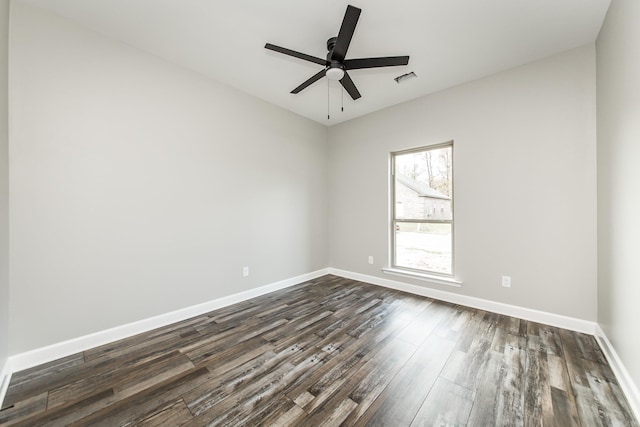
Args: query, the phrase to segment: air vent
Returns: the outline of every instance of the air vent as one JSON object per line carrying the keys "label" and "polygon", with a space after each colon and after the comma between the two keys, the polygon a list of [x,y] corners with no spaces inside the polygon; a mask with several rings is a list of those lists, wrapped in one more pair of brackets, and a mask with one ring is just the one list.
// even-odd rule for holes
{"label": "air vent", "polygon": [[417,78],[417,76],[414,72],[410,72],[399,76],[393,79],[398,83],[398,84],[406,82],[408,80],[415,78]]}

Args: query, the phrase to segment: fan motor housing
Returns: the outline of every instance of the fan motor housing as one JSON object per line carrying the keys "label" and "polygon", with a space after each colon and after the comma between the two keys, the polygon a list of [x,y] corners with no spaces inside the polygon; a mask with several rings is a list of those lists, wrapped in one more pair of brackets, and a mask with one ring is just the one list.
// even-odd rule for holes
{"label": "fan motor housing", "polygon": [[336,43],[337,39],[337,37],[332,37],[327,40],[327,49],[329,52],[330,55]]}

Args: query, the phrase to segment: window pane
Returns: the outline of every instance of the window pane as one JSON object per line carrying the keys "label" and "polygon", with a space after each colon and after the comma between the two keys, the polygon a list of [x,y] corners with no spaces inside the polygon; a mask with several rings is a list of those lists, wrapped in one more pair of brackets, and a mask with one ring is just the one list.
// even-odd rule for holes
{"label": "window pane", "polygon": [[452,220],[452,208],[451,203],[452,189],[451,146],[411,153],[395,155],[395,173],[394,177],[395,199],[395,219],[419,219]]}
{"label": "window pane", "polygon": [[452,274],[452,224],[446,224],[397,222],[395,234],[395,262],[396,266],[447,274]]}

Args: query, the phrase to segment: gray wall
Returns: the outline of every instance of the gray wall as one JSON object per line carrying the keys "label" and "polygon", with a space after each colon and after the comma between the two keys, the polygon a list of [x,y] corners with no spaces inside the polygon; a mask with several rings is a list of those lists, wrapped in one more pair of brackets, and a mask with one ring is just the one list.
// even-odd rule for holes
{"label": "gray wall", "polygon": [[[329,128],[330,261],[332,267],[392,279],[380,271],[388,262],[388,162],[389,152],[454,140],[455,246],[456,276],[464,282],[462,289],[416,281],[410,283],[593,321],[596,317],[596,223],[595,48],[593,44],[403,104]],[[512,289],[501,288],[501,275],[512,275]],[[367,265],[367,255],[374,255],[375,265]]]}
{"label": "gray wall", "polygon": [[0,0],[0,373],[8,355],[9,313],[9,274],[8,270],[9,250],[9,205],[8,180],[9,176],[8,161],[8,45],[9,19],[9,0]]}
{"label": "gray wall", "polygon": [[[307,273],[327,266],[326,188],[327,128],[310,121],[18,1],[12,7],[11,47],[12,135],[10,144],[11,234],[11,354],[18,353]],[[242,266],[250,266],[250,277],[242,278]]]}
{"label": "gray wall", "polygon": [[[590,45],[329,128],[321,126],[18,1],[12,11],[11,89],[12,93],[11,188],[11,265],[10,350],[12,354],[159,314],[329,266],[387,278],[379,269],[388,263],[388,152],[455,139],[456,273],[465,285],[459,290],[407,279],[411,283],[594,321],[596,317],[596,231],[595,48]],[[513,276],[512,289],[500,287],[500,275]],[[241,267],[250,265],[251,277],[241,278]],[[375,265],[367,265],[367,255],[375,256]]]}
{"label": "gray wall", "polygon": [[638,337],[640,289],[639,283],[640,267],[638,260],[640,235],[640,99],[640,3],[636,0],[613,0],[597,42],[597,70],[598,224],[598,321],[612,343],[637,386],[640,386],[640,341]]}

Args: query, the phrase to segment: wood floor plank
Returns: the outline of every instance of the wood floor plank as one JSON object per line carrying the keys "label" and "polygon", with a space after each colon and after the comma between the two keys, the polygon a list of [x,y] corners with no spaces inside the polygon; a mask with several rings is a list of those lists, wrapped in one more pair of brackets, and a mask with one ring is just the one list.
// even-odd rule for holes
{"label": "wood floor plank", "polygon": [[302,362],[296,365],[289,362],[280,365],[275,369],[270,371],[264,375],[256,378],[244,387],[235,387],[216,401],[215,405],[211,405],[203,411],[201,406],[197,408],[190,406],[192,413],[197,414],[187,425],[192,426],[238,425],[242,424],[243,420],[251,416],[252,411],[261,411],[261,406],[268,405],[273,396],[280,396],[280,392],[285,390],[286,386],[290,384],[303,375],[313,366],[321,364],[325,355],[316,348],[312,347],[304,351],[306,357]]}
{"label": "wood floor plank", "polygon": [[553,406],[551,397],[551,393],[547,360],[547,353],[536,349],[527,349],[527,367],[525,381],[525,426],[552,425],[553,419]]}
{"label": "wood floor plank", "polygon": [[472,408],[474,397],[474,392],[466,388],[445,379],[439,376],[416,416],[411,424],[412,427],[433,426],[466,426]]}
{"label": "wood floor plank", "polygon": [[308,331],[315,324],[324,320],[325,321],[319,324],[326,326],[327,322],[333,323],[334,318],[326,319],[333,315],[333,311],[325,310],[320,312],[313,312],[282,325],[278,328],[273,329],[266,333],[262,334],[262,337],[268,341],[274,343],[280,342],[289,338],[294,334],[297,335],[300,333],[308,333]]}
{"label": "wood floor plank", "polygon": [[508,336],[512,333],[510,330],[510,317],[506,316],[498,316],[496,331],[493,341],[492,340],[491,350],[498,353],[503,353],[506,345]]}
{"label": "wood floor plank", "polygon": [[114,358],[121,354],[125,354],[132,351],[135,348],[141,348],[165,340],[170,336],[179,335],[181,331],[195,326],[201,323],[206,323],[209,319],[207,315],[203,315],[189,319],[149,331],[130,337],[111,342],[91,349],[85,350],[83,353],[86,362],[99,358]]}
{"label": "wood floor plank", "polygon": [[496,401],[496,420],[498,424],[516,426],[524,424],[525,410],[526,384],[525,377],[528,360],[526,350],[510,344],[506,344],[503,354],[503,362]]}
{"label": "wood floor plank", "polygon": [[549,371],[549,380],[551,386],[563,391],[567,392],[571,392],[571,384],[569,374],[566,365],[565,359],[561,357],[551,355],[547,355],[547,360]]}
{"label": "wood floor plank", "polygon": [[307,413],[301,408],[298,405],[294,404],[288,411],[280,415],[276,418],[267,418],[262,424],[263,426],[280,427],[287,427],[296,426],[300,424],[302,420],[306,417]]}
{"label": "wood floor plank", "polygon": [[195,366],[204,366],[213,367],[230,362],[236,361],[248,354],[253,353],[257,348],[260,354],[274,347],[272,344],[266,342],[262,337],[259,336],[236,344],[221,343],[217,346],[213,346],[210,350],[205,353],[199,354],[197,358],[193,357],[189,358]]}
{"label": "wood floor plank", "polygon": [[[489,316],[489,313],[481,311],[466,309],[467,313],[459,321],[464,320],[464,325],[461,329],[459,325],[454,325],[454,330],[460,328],[460,330],[457,336],[457,342],[456,349],[469,354],[471,347],[474,342],[478,343],[478,334],[490,324],[491,319],[485,319],[485,316]],[[491,343],[493,340],[492,336]],[[495,324],[494,327],[495,332]]]}
{"label": "wood floor plank", "polygon": [[358,404],[347,398],[339,402],[337,406],[331,408],[323,413],[318,419],[305,417],[299,425],[305,427],[326,426],[340,426],[353,410],[357,407]]}
{"label": "wood floor plank", "polygon": [[10,385],[8,389],[3,403],[3,407],[9,406],[33,396],[47,391],[52,384],[56,384],[56,379],[69,376],[69,372],[74,372],[74,367],[85,365],[83,353],[79,353],[61,359],[26,370],[18,372],[12,375]]}
{"label": "wood floor plank", "polygon": [[198,417],[193,424],[202,423],[213,419],[211,413],[201,416],[215,406],[217,413],[233,407],[235,402],[260,390],[262,383],[271,384],[275,382],[289,381],[291,372],[299,370],[299,359],[305,362],[307,368],[313,364],[321,363],[326,354],[305,342],[304,339],[310,339],[314,337],[303,337],[299,343],[284,347],[279,347],[260,355],[229,371],[220,373],[210,382],[202,385],[183,396],[192,413]]}
{"label": "wood floor plank", "polygon": [[[523,422],[508,424],[503,422],[502,415],[504,412],[504,402],[500,402],[501,396],[503,357],[501,353],[490,351],[489,359],[483,374],[481,386],[477,389],[472,408],[468,419],[470,424],[486,426],[493,425],[499,425],[522,426]],[[510,408],[510,410],[517,410],[522,408]]]}
{"label": "wood floor plank", "polygon": [[[183,336],[178,332],[171,332],[153,337],[138,339],[133,343],[123,343],[117,346],[109,347],[100,352],[94,352],[90,356],[91,350],[85,352],[85,359],[88,366],[98,366],[102,363],[108,363],[114,360],[126,360],[130,363],[137,363],[145,359],[153,358],[166,353],[167,349],[179,344],[184,344],[186,339],[189,335]],[[188,328],[194,329],[190,325]]]}
{"label": "wood floor plank", "polygon": [[464,307],[457,305],[456,304],[443,320],[439,323],[434,332],[439,336],[454,341],[458,341],[467,324],[472,316],[473,311]]}
{"label": "wood floor plank", "polygon": [[308,390],[317,397],[304,408],[310,415],[305,423],[320,425],[324,419],[330,418],[335,411],[342,406],[345,401],[354,402],[355,406],[349,404],[350,411],[341,422],[348,419],[345,425],[352,425],[360,418],[397,372],[406,362],[416,350],[415,346],[396,339],[389,342],[383,349],[362,365],[358,364],[342,377],[333,382],[329,387],[324,389],[320,392],[313,388]]}
{"label": "wood floor plank", "polygon": [[529,321],[528,326],[527,338],[528,340],[528,348],[554,355],[563,356],[558,327],[557,328]]}
{"label": "wood floor plank", "polygon": [[591,386],[594,381],[590,381],[589,377],[591,368],[588,363],[590,360],[599,359],[597,353],[593,351],[588,342],[580,337],[579,334],[561,330],[560,335],[564,350],[566,364],[571,383],[573,396],[574,396],[577,410],[581,425],[598,426],[606,425],[605,422],[607,410],[601,407]]}
{"label": "wood floor plank", "polygon": [[[329,336],[323,341],[317,344],[322,350],[331,354],[339,350],[339,354],[329,362],[305,383],[299,384],[288,394],[299,404],[309,410],[318,405],[331,395],[337,388],[350,375],[375,356],[377,352],[385,348],[387,343],[393,338],[394,332],[403,329],[413,318],[404,316],[400,321],[389,321],[377,323],[380,328],[375,334],[371,334],[356,338],[348,332],[333,337]],[[299,402],[300,397],[310,392],[318,397],[310,407],[308,401],[303,404]],[[331,338],[330,344],[324,343]],[[415,311],[414,316],[419,313]]]}
{"label": "wood floor plank", "polygon": [[209,371],[205,368],[198,368],[181,374],[134,395],[118,401],[75,421],[69,425],[75,427],[97,425],[120,425],[133,424],[155,414],[169,402],[173,401],[190,389],[200,380],[206,378]]}
{"label": "wood floor plank", "polygon": [[[442,373],[443,377],[461,386],[473,391],[477,389],[484,370],[489,359],[488,356],[496,329],[496,322],[493,314],[486,317],[482,314],[474,315],[470,318],[468,330],[459,335],[458,343],[450,361],[445,366]],[[469,331],[474,331],[470,340],[468,337]]]}
{"label": "wood floor plank", "polygon": [[487,425],[639,426],[611,369],[593,336],[418,296],[336,276],[328,275],[146,332],[14,374],[0,416],[0,424],[31,426],[50,425],[95,426],[235,425],[298,426],[342,425],[346,426]]}
{"label": "wood floor plank", "polygon": [[87,378],[98,375],[106,376],[113,375],[120,378],[123,372],[134,370],[138,367],[152,362],[156,359],[165,357],[176,350],[172,347],[184,342],[190,342],[191,338],[181,341],[179,337],[174,337],[170,342],[155,342],[149,346],[137,346],[135,336],[131,345],[121,345],[121,347],[129,347],[130,351],[118,354],[112,358],[104,357],[96,357],[83,363],[77,363],[70,369],[52,370],[45,366],[45,374],[40,377],[35,376],[27,382],[21,382],[14,387],[13,380],[10,389],[12,398],[40,393],[69,385],[82,379],[86,383]]}
{"label": "wood floor plank", "polygon": [[112,372],[107,371],[83,378],[70,384],[53,389],[49,391],[48,405],[49,409],[76,399],[76,396],[87,394],[98,388],[109,388],[121,390],[134,387],[128,394],[134,394],[140,389],[173,376],[178,373],[192,369],[193,365],[189,359],[177,351],[173,352],[142,365],[138,365]]}
{"label": "wood floor plank", "polygon": [[359,404],[348,416],[344,421],[344,425],[350,426],[355,425],[371,406],[397,374],[405,365],[407,361],[416,350],[415,346],[411,345],[403,349],[400,344],[396,344],[394,350],[392,357],[387,358],[383,361],[379,360],[370,362],[376,364],[376,370],[358,382],[356,386],[349,395],[349,399]]}
{"label": "wood floor plank", "polygon": [[258,378],[268,381],[293,367],[287,362],[284,353],[277,354],[273,351],[268,351],[228,372],[224,372],[207,382],[183,395],[184,399],[192,413],[197,416],[207,411],[216,405],[221,401],[229,397],[235,390],[244,388],[245,385],[255,384]]}
{"label": "wood floor plank", "polygon": [[10,405],[5,405],[3,409],[0,412],[0,425],[3,425],[17,422],[26,418],[35,413],[46,411],[48,392],[44,392],[27,398]]}
{"label": "wood floor plank", "polygon": [[220,351],[227,346],[247,341],[279,326],[288,322],[286,319],[281,319],[274,323],[258,325],[256,324],[247,324],[223,333],[212,336],[200,343],[197,343],[181,349],[193,362],[197,364],[209,357],[217,351]]}
{"label": "wood floor plank", "polygon": [[[59,374],[84,363],[84,357],[83,353],[78,353],[40,365],[33,368],[20,371],[13,374],[11,380],[12,389],[8,391],[13,393],[15,389],[27,383],[34,381],[41,381],[45,378]],[[6,399],[10,401],[11,393],[8,393]]]}
{"label": "wood floor plank", "polygon": [[553,409],[554,421],[557,425],[568,426],[579,426],[580,424],[574,398],[572,394],[552,386],[551,389],[551,396]]}
{"label": "wood floor plank", "polygon": [[455,343],[435,335],[431,335],[427,338],[401,371],[377,398],[357,422],[357,426],[409,426],[415,417],[453,350]]}
{"label": "wood floor plank", "polygon": [[450,308],[446,306],[438,304],[433,304],[429,303],[420,314],[416,316],[409,324],[398,333],[397,337],[414,345],[419,346],[431,335],[431,333],[448,313],[450,313]]}
{"label": "wood floor plank", "polygon": [[115,399],[113,389],[105,389],[88,395],[81,398],[46,411],[37,413],[28,418],[22,420],[12,425],[17,427],[46,426],[55,426],[68,425],[85,416],[91,414],[112,403]]}
{"label": "wood floor plank", "polygon": [[[365,340],[358,340],[346,334],[353,343],[341,351],[332,353],[327,353],[332,356],[325,365],[303,380],[296,383],[291,387],[287,394],[291,399],[303,408],[309,406],[316,397],[322,393],[329,394],[342,383],[354,368],[365,363],[375,354],[377,348],[371,348],[371,351],[367,351],[361,352],[365,345],[375,346],[370,341],[365,344]],[[377,350],[384,348],[384,346],[379,346]],[[331,390],[327,391],[330,386]]]}
{"label": "wood floor plank", "polygon": [[342,321],[332,316],[327,316],[304,329],[291,332],[287,335],[277,337],[269,343],[275,346],[289,346],[304,337],[306,342],[317,347],[319,346],[316,345],[324,339],[317,333],[324,331],[328,328],[330,328],[337,322]]}
{"label": "wood floor plank", "polygon": [[184,424],[192,419],[193,417],[182,398],[178,398],[177,400],[168,403],[162,407],[157,409],[154,413],[148,416],[136,424],[140,427],[153,427],[176,426]]}
{"label": "wood floor plank", "polygon": [[608,367],[597,362],[589,360],[585,364],[588,370],[587,376],[590,388],[593,393],[595,402],[598,408],[600,417],[604,422],[605,425],[625,425],[625,413],[631,410],[613,375],[609,375]]}
{"label": "wood floor plank", "polygon": [[278,398],[269,399],[256,405],[254,409],[249,411],[246,411],[236,418],[235,425],[240,425],[253,426],[264,425],[269,426],[273,425],[273,417],[278,418],[296,406],[292,401],[285,396],[282,396]]}
{"label": "wood floor plank", "polygon": [[592,390],[588,387],[576,384],[573,391],[574,392],[580,421],[581,425],[586,426],[607,426],[604,421],[603,416],[600,411],[601,409],[594,398]]}
{"label": "wood floor plank", "polygon": [[491,351],[486,369],[480,385],[476,391],[476,397],[468,422],[473,425],[497,425],[520,426],[524,425],[525,410],[524,405],[525,372],[527,364],[527,354],[525,350],[506,344],[502,353]]}

